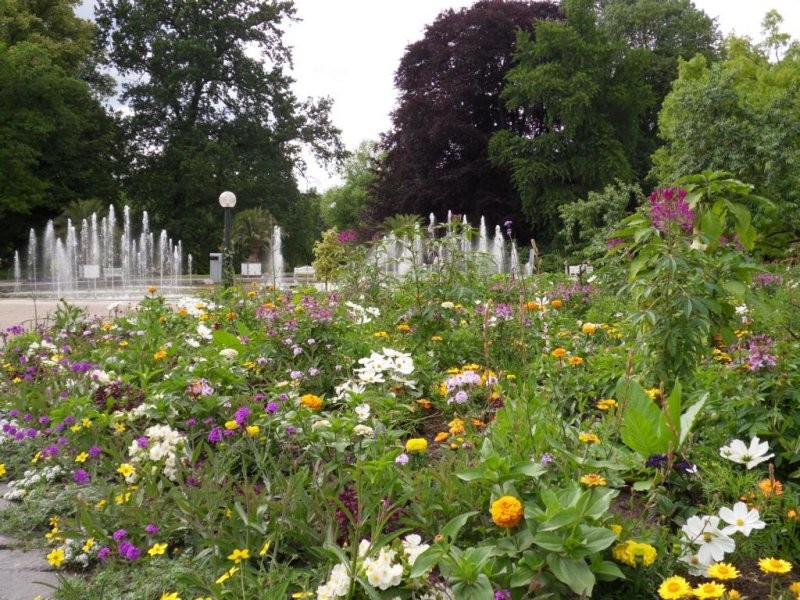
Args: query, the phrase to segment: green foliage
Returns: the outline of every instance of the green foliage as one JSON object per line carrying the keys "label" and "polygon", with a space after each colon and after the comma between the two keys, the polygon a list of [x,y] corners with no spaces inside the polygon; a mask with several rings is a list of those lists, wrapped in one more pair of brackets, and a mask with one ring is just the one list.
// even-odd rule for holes
{"label": "green foliage", "polygon": [[248,262],[255,263],[260,261],[260,254],[263,249],[272,247],[273,228],[276,223],[271,214],[263,208],[257,207],[236,212],[233,218],[232,231],[232,241],[243,249]]}
{"label": "green foliage", "polygon": [[356,224],[362,221],[365,209],[372,200],[372,187],[375,177],[374,170],[374,164],[377,159],[377,143],[370,141],[364,141],[358,147],[353,155],[345,161],[339,172],[344,180],[342,185],[331,188],[320,197],[320,205],[323,221],[327,227],[334,227],[340,230],[353,229]]}
{"label": "green foliage", "polygon": [[798,99],[800,64],[790,53],[778,62],[768,60],[766,49],[752,46],[747,40],[732,38],[727,41],[725,60],[709,65],[705,57],[699,56],[681,64],[672,92],[666,97],[659,119],[660,134],[667,143],[653,155],[653,174],[662,182],[709,170],[730,171],[735,178],[753,184],[756,193],[772,200],[777,210],[770,211],[760,207],[752,211],[754,222],[768,235],[761,243],[764,252],[776,252],[786,241],[775,233],[795,232],[800,222],[798,197],[800,165],[800,151],[796,142],[800,135],[800,112]]}
{"label": "green foliage", "polygon": [[314,244],[314,261],[312,262],[317,278],[325,282],[329,282],[336,278],[348,258],[348,249],[346,245],[339,241],[339,233],[334,227],[323,233],[322,239]]}
{"label": "green foliage", "polygon": [[299,164],[301,147],[307,146],[322,160],[336,160],[342,153],[337,131],[329,121],[330,99],[300,101],[291,93],[291,79],[285,72],[292,55],[282,40],[283,23],[294,15],[293,3],[285,1],[266,4],[250,0],[226,0],[209,5],[177,1],[148,0],[132,3],[122,0],[104,0],[97,3],[96,14],[112,65],[128,80],[123,86],[122,100],[131,110],[124,120],[130,158],[126,181],[129,198],[137,209],[148,209],[153,222],[184,242],[184,249],[202,261],[217,245],[207,232],[218,230],[219,210],[216,199],[221,190],[230,189],[238,195],[240,208],[265,207],[288,233],[284,246],[288,264],[306,260],[317,231],[318,202],[299,193],[293,169]]}

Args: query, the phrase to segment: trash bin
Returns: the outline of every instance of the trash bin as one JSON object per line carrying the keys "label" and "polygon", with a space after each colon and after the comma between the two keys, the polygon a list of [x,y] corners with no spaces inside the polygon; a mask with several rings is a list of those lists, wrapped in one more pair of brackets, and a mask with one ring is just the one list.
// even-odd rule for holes
{"label": "trash bin", "polygon": [[210,278],[213,282],[218,283],[222,281],[222,253],[209,253]]}

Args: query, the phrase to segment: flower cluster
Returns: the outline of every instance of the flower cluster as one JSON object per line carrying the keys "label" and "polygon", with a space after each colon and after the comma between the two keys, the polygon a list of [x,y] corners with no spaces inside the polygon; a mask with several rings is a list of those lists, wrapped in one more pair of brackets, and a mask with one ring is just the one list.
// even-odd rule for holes
{"label": "flower cluster", "polygon": [[665,234],[673,224],[683,231],[689,233],[694,229],[695,214],[685,199],[687,191],[682,188],[661,188],[654,191],[650,197],[650,216],[653,228]]}
{"label": "flower cluster", "polygon": [[168,425],[154,425],[147,429],[144,436],[138,438],[129,446],[128,453],[134,465],[150,464],[150,473],[156,475],[160,469],[165,476],[174,481],[177,479],[177,469],[180,459],[185,453],[186,437]]}
{"label": "flower cluster", "polygon": [[389,348],[384,348],[382,353],[373,351],[370,356],[357,360],[361,367],[354,369],[359,381],[366,384],[393,382],[413,389],[417,382],[409,378],[415,368],[411,354],[402,352]]}

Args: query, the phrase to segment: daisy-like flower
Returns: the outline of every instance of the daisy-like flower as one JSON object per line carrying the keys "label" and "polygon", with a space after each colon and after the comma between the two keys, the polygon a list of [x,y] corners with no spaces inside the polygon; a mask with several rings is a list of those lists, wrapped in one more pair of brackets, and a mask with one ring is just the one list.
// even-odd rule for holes
{"label": "daisy-like flower", "polygon": [[694,597],[701,600],[721,598],[725,592],[725,586],[715,582],[707,582],[699,585],[691,591]]}
{"label": "daisy-like flower", "polygon": [[716,516],[694,516],[689,518],[682,528],[686,543],[693,545],[700,545],[696,553],[699,560],[702,564],[707,566],[713,562],[720,562],[724,559],[724,555],[733,551],[736,545],[733,539],[719,529],[720,518]]}
{"label": "daisy-like flower", "polygon": [[719,512],[720,519],[729,524],[721,530],[726,536],[738,532],[748,536],[753,529],[763,529],[766,524],[759,519],[759,511],[755,509],[748,509],[747,505],[743,502],[736,502],[732,509],[725,507],[721,508]]}
{"label": "daisy-like flower", "polygon": [[786,560],[773,558],[764,558],[759,560],[759,567],[763,573],[782,575],[792,571],[792,564]]}
{"label": "daisy-like flower", "polygon": [[747,447],[743,441],[735,439],[727,446],[720,447],[720,455],[724,458],[740,464],[745,464],[748,470],[765,461],[773,457],[774,453],[766,454],[769,450],[769,446],[767,442],[761,442],[757,436],[754,436]]}
{"label": "daisy-like flower", "polygon": [[736,567],[728,563],[715,563],[706,569],[706,575],[714,579],[721,580],[729,580],[738,578],[740,574]]}
{"label": "daisy-like flower", "polygon": [[585,486],[590,487],[604,486],[607,482],[605,478],[598,474],[593,473],[582,476],[579,481]]}
{"label": "daisy-like flower", "polygon": [[688,597],[693,590],[687,580],[679,576],[672,576],[663,581],[659,587],[658,590],[659,597],[663,600],[679,600]]}

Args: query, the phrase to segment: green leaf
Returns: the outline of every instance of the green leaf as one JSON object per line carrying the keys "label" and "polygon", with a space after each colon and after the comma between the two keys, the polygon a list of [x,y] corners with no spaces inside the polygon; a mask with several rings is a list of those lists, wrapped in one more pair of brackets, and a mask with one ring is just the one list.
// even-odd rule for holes
{"label": "green leaf", "polygon": [[623,407],[623,422],[620,432],[623,443],[630,448],[646,458],[653,454],[666,454],[670,447],[675,448],[677,440],[675,435],[666,425],[666,420],[660,409],[646,394],[639,384],[626,377],[621,377],[616,388],[616,396]]}
{"label": "green leaf", "polygon": [[536,529],[541,532],[553,531],[565,526],[570,525],[579,521],[582,519],[582,515],[574,508],[567,508],[544,522]]}
{"label": "green leaf", "polygon": [[640,480],[633,483],[632,488],[634,491],[641,492],[650,490],[653,486],[653,482],[650,480]]}
{"label": "green leaf", "polygon": [[525,565],[517,565],[512,574],[509,584],[511,588],[516,588],[528,586],[534,579],[537,573]]}
{"label": "green leaf", "polygon": [[486,469],[482,467],[475,467],[466,469],[456,474],[457,477],[462,480],[467,482],[485,478],[486,473]]}
{"label": "green leaf", "polygon": [[537,478],[547,471],[547,468],[539,464],[528,461],[524,461],[516,464],[510,469],[510,474],[515,475],[525,475],[529,477]]}
{"label": "green leaf", "polygon": [[212,334],[215,346],[219,348],[232,348],[241,352],[244,347],[239,340],[238,337],[229,332],[219,329],[221,330],[214,330]]}
{"label": "green leaf", "polygon": [[479,513],[476,511],[471,511],[458,516],[452,519],[442,528],[441,533],[449,542],[452,542],[457,536],[461,528],[465,525],[469,518]]}
{"label": "green leaf", "polygon": [[542,532],[536,534],[533,539],[533,542],[538,546],[546,550],[553,552],[565,552],[564,538],[560,535],[553,532]]}
{"label": "green leaf", "polygon": [[414,579],[420,577],[429,569],[438,562],[444,553],[444,549],[440,545],[436,544],[431,546],[417,557],[410,571],[410,578]]}
{"label": "green leaf", "polygon": [[569,559],[561,557],[555,554],[552,554],[547,556],[547,562],[556,578],[566,584],[575,593],[579,595],[590,596],[592,592],[595,581],[595,577],[589,567],[583,559]]}
{"label": "green leaf", "polygon": [[580,529],[583,536],[583,547],[589,553],[599,552],[607,548],[616,541],[617,537],[615,533],[609,529],[604,527],[600,527],[582,526]]}
{"label": "green leaf", "polygon": [[692,428],[697,415],[703,408],[708,397],[708,393],[705,392],[698,401],[688,408],[685,413],[681,416],[680,423],[680,433],[679,446],[682,446],[685,440]]}
{"label": "green leaf", "polygon": [[593,564],[591,568],[597,577],[598,580],[605,581],[612,581],[618,579],[626,579],[625,575],[615,563],[608,561],[603,561],[598,565]]}

